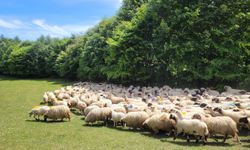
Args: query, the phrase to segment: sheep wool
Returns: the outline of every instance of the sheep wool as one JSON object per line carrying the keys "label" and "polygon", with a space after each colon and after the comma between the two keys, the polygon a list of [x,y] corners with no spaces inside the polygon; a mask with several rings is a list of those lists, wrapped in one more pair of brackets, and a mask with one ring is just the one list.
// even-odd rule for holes
{"label": "sheep wool", "polygon": [[68,107],[64,105],[57,105],[59,106],[54,106],[50,107],[50,109],[46,112],[44,116],[44,120],[47,121],[48,118],[51,119],[55,120],[60,119],[61,119],[62,122],[64,118],[70,119],[69,120],[69,122],[71,118],[70,115],[70,111],[69,107]]}
{"label": "sheep wool", "polygon": [[195,114],[192,118],[201,120],[205,122],[208,128],[210,135],[218,135],[216,134],[224,135],[224,137],[223,144],[226,140],[228,135],[230,135],[235,138],[236,141],[240,143],[240,141],[238,135],[237,125],[236,124],[234,120],[229,117],[225,116],[219,116],[215,117],[205,116],[199,114]]}
{"label": "sheep wool", "polygon": [[148,113],[144,112],[145,111],[142,111],[138,112],[129,112],[126,116],[126,117],[121,120],[124,121],[126,125],[126,126],[134,128],[141,128],[143,127],[143,123],[146,119],[150,118],[149,117]]}
{"label": "sheep wool", "polygon": [[33,107],[29,113],[30,117],[33,115],[33,117],[37,120],[41,119],[39,117],[45,114],[50,108],[49,106],[36,106],[34,107]]}
{"label": "sheep wool", "polygon": [[144,121],[143,125],[147,125],[149,128],[153,130],[156,135],[159,131],[160,130],[166,131],[170,132],[173,128],[173,125],[172,120],[169,119],[169,114],[167,113],[162,113],[160,114],[156,114],[149,118],[145,121]]}

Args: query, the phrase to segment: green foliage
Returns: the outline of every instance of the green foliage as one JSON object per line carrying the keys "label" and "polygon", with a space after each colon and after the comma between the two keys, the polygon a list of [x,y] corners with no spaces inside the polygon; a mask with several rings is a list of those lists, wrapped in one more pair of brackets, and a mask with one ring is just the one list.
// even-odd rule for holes
{"label": "green foliage", "polygon": [[78,38],[73,41],[75,42],[69,45],[68,45],[65,51],[61,51],[57,58],[55,62],[55,69],[58,75],[62,77],[72,78],[76,78],[77,72],[78,67],[79,69],[79,59],[80,55],[83,50],[83,46],[85,43],[85,38]]}
{"label": "green foliage", "polygon": [[225,84],[243,86],[248,88],[249,84],[250,64],[250,14],[249,10],[250,0],[225,0],[207,1],[199,0],[195,1],[183,0],[124,0],[123,4],[115,17],[101,21],[98,25],[88,31],[86,34],[62,39],[54,39],[42,36],[36,41],[32,42],[28,41],[21,41],[17,38],[11,39],[0,37],[0,74],[7,74],[25,76],[43,76],[58,75],[62,77],[83,79],[81,80],[108,81],[123,83],[156,84],[168,84],[172,86],[215,86],[220,87]]}

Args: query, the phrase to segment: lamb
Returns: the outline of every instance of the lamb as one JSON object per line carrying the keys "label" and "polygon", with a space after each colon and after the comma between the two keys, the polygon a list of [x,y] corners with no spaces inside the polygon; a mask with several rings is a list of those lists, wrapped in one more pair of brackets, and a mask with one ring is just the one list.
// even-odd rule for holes
{"label": "lamb", "polygon": [[64,118],[68,118],[70,122],[71,117],[70,116],[70,111],[69,107],[68,107],[64,105],[57,105],[59,106],[54,106],[50,107],[50,108],[44,115],[44,121],[47,121],[48,117],[49,119],[58,120],[56,119],[61,119],[62,122]]}
{"label": "lamb", "polygon": [[88,124],[91,123],[91,124],[97,121],[104,121],[104,124],[105,122],[107,126],[107,122],[110,118],[111,120],[112,110],[113,109],[106,107],[102,108],[98,108],[91,110],[85,118],[85,122]]}
{"label": "lamb", "polygon": [[117,112],[113,110],[112,109],[112,113],[111,120],[112,120],[114,124],[113,123],[114,128],[117,124],[117,123],[122,121],[122,120],[126,115],[126,114],[121,112]]}
{"label": "lamb", "polygon": [[[171,113],[170,115],[170,119],[174,120],[174,126],[176,129],[175,135],[174,136],[174,140],[176,139],[177,135],[183,132],[187,134],[187,140],[189,143],[189,135],[201,136],[204,146],[206,143],[206,139],[209,133],[207,125],[203,122],[197,119],[184,119],[179,111],[175,111],[177,112],[175,114]],[[198,142],[198,139],[196,139],[196,142]]]}
{"label": "lamb", "polygon": [[[39,117],[45,114],[50,108],[49,106],[37,106],[33,108],[32,108],[30,112],[29,111],[30,118],[33,114],[33,116],[36,120],[40,120],[40,118]],[[37,119],[36,117],[37,115]]]}
{"label": "lamb", "polygon": [[124,122],[125,122],[126,126],[131,127],[135,129],[138,128],[142,128],[143,126],[144,121],[149,118],[149,116],[146,112],[142,111],[138,112],[130,112],[125,116],[126,117],[121,120]]}
{"label": "lamb", "polygon": [[144,121],[143,125],[145,126],[146,125],[151,129],[153,130],[154,134],[156,134],[160,131],[159,130],[167,131],[168,132],[172,131],[173,127],[173,123],[172,120],[169,119],[169,114],[167,113],[159,113],[161,114],[156,114]]}
{"label": "lamb", "polygon": [[208,128],[210,135],[215,135],[217,134],[224,135],[224,137],[223,144],[226,140],[228,135],[230,135],[235,138],[235,139],[239,144],[240,142],[238,135],[237,125],[230,117],[224,116],[210,117],[212,116],[205,116],[198,114],[194,114],[196,115],[193,115],[192,119],[197,119],[201,120],[205,122]]}

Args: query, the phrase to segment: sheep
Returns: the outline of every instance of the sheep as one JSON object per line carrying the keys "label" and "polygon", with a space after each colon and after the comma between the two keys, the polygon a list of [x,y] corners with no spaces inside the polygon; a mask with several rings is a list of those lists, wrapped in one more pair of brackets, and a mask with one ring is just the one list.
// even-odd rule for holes
{"label": "sheep", "polygon": [[[177,135],[183,132],[187,134],[187,140],[189,143],[189,135],[201,136],[200,137],[202,138],[204,146],[206,143],[206,139],[209,133],[207,125],[203,122],[197,119],[184,119],[179,111],[175,111],[177,112],[175,114],[171,113],[169,118],[175,121],[174,126],[176,129],[176,131],[174,135],[174,140],[176,139]],[[196,139],[196,143],[197,142],[200,140]]]}
{"label": "sheep", "polygon": [[55,106],[62,105],[67,106],[71,105],[67,103],[69,102],[65,101],[59,101],[55,99],[56,100],[51,100],[53,101],[49,102],[50,105]]}
{"label": "sheep", "polygon": [[159,113],[161,114],[156,114],[152,116],[146,120],[145,120],[143,124],[145,127],[145,125],[149,127],[149,128],[153,130],[154,134],[156,134],[160,131],[158,130],[168,131],[168,132],[172,131],[173,127],[173,123],[172,120],[169,119],[169,114],[167,113]]}
{"label": "sheep", "polygon": [[113,104],[117,104],[121,102],[125,102],[125,99],[121,97],[117,97],[113,95],[110,93],[109,93],[107,97],[107,98],[111,100]]}
{"label": "sheep", "polygon": [[126,114],[121,112],[117,112],[113,110],[112,111],[111,119],[113,122],[113,124],[114,128],[117,124],[117,123],[122,121],[122,120],[126,115]]}
{"label": "sheep", "polygon": [[126,125],[125,126],[131,127],[135,129],[138,128],[142,128],[143,126],[144,121],[149,118],[149,116],[146,112],[142,111],[138,112],[130,112],[122,119],[123,123],[124,121]]}
{"label": "sheep", "polygon": [[217,107],[213,110],[219,113],[224,116],[227,116],[231,118],[239,125],[242,124],[238,121],[242,118],[247,118],[247,114],[243,112],[236,112],[228,110],[224,110],[218,107]]}
{"label": "sheep", "polygon": [[91,123],[91,124],[97,121],[104,121],[104,124],[105,122],[107,126],[107,122],[111,117],[112,113],[112,109],[107,107],[103,107],[105,108],[98,108],[91,110],[85,118],[85,122],[88,124]]}
{"label": "sheep", "polygon": [[45,92],[43,96],[43,100],[45,104],[48,103],[49,99],[48,94],[47,96],[47,92]]}
{"label": "sheep", "polygon": [[244,117],[246,118],[240,118],[239,121],[240,123],[245,124],[245,125],[250,131],[250,118],[248,117],[249,118]]}
{"label": "sheep", "polygon": [[[45,114],[50,108],[49,106],[35,106],[37,107],[32,108],[30,112],[29,113],[30,118],[33,114],[33,116],[36,120],[40,120],[40,118],[39,117]],[[38,118],[35,117],[38,116]]]}
{"label": "sheep", "polygon": [[206,124],[208,128],[210,136],[211,135],[215,135],[217,134],[224,135],[223,144],[226,140],[228,135],[230,135],[235,138],[235,139],[239,144],[240,142],[240,140],[238,136],[237,124],[229,117],[225,116],[216,116],[218,117],[205,116],[198,114],[194,114],[196,115],[193,115],[192,119],[197,119],[201,120],[206,123]]}
{"label": "sheep", "polygon": [[57,105],[59,106],[54,106],[50,107],[50,108],[44,115],[44,121],[47,121],[48,117],[49,119],[58,120],[56,119],[61,119],[62,122],[64,118],[68,118],[70,122],[71,117],[70,116],[70,111],[69,107],[68,107],[64,105]]}
{"label": "sheep", "polygon": [[69,98],[67,101],[70,107],[76,107],[77,103],[78,103],[78,99],[76,98]]}
{"label": "sheep", "polygon": [[231,94],[236,95],[246,94],[247,92],[244,90],[242,90],[234,89],[229,86],[225,86],[224,88],[226,92],[227,93]]}
{"label": "sheep", "polygon": [[78,101],[75,107],[76,108],[82,113],[83,116],[84,112],[84,111],[87,106],[87,104],[81,101]]}
{"label": "sheep", "polygon": [[99,107],[95,105],[93,105],[86,107],[84,110],[84,115],[87,116],[90,111],[94,109],[99,108]]}

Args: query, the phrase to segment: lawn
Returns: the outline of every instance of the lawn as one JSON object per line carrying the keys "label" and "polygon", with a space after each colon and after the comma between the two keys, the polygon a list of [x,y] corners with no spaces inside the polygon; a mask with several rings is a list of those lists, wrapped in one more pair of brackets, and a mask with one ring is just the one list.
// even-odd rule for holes
{"label": "lawn", "polygon": [[172,137],[168,137],[162,134],[154,136],[146,132],[132,131],[118,127],[118,128],[99,126],[92,127],[86,126],[81,116],[73,115],[71,122],[53,122],[49,123],[41,122],[37,122],[28,116],[28,111],[33,107],[37,105],[41,102],[43,93],[49,90],[54,90],[64,86],[72,84],[72,82],[55,79],[19,79],[0,76],[0,112],[1,116],[0,123],[0,149],[6,150],[9,149],[45,149],[90,149],[97,150],[116,149],[140,150],[147,149],[151,150],[172,149],[211,149],[250,149],[250,136],[241,136],[242,143],[241,145],[233,143],[229,138],[226,144],[216,143],[214,140],[210,139],[208,145],[204,146],[200,144],[188,143],[184,140],[178,138],[175,142]]}

